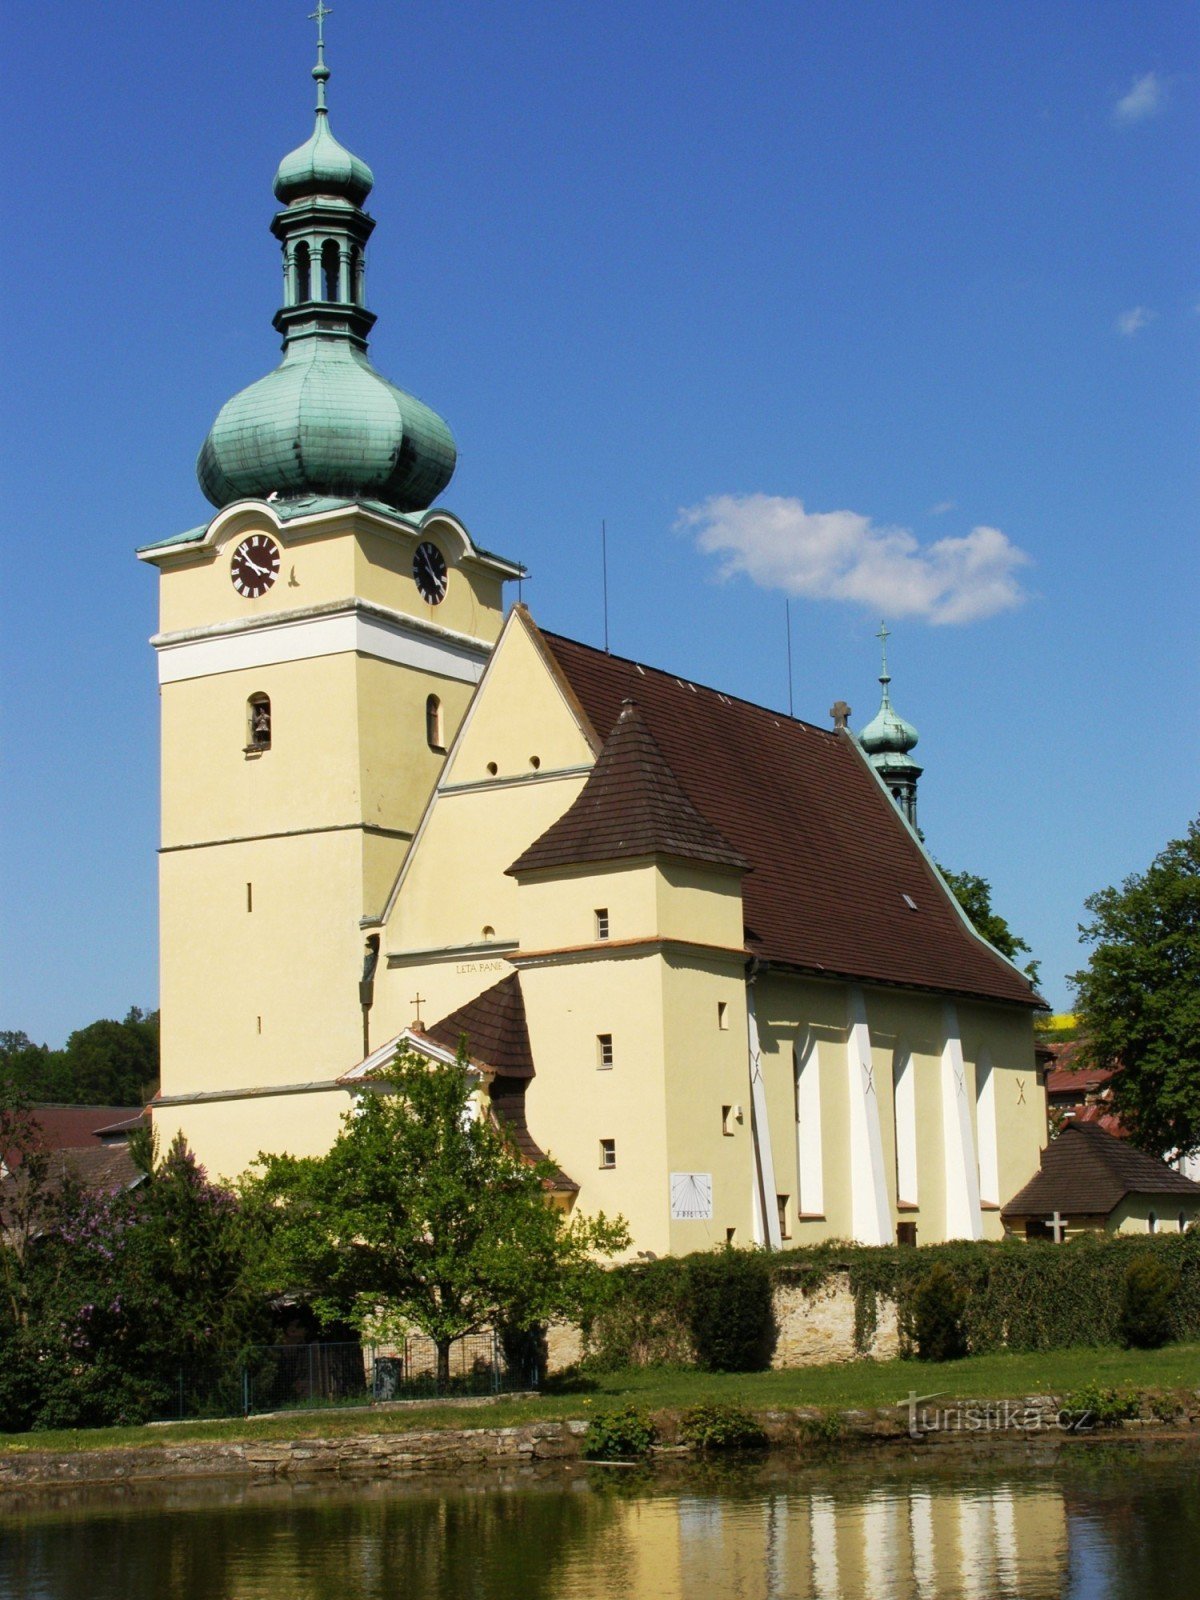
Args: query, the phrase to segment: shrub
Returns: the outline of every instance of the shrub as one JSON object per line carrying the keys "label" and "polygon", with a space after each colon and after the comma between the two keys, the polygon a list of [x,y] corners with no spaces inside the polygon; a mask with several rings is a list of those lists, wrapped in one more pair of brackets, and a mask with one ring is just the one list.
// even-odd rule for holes
{"label": "shrub", "polygon": [[766,1434],[753,1415],[736,1405],[712,1403],[693,1406],[681,1415],[679,1434],[680,1442],[701,1450],[726,1450],[760,1448],[767,1443]]}
{"label": "shrub", "polygon": [[727,1247],[716,1252],[687,1257],[689,1323],[698,1366],[711,1371],[758,1371],[768,1365],[773,1322],[771,1273],[765,1253]]}
{"label": "shrub", "polygon": [[797,1425],[798,1435],[814,1448],[830,1448],[840,1441],[845,1431],[845,1420],[840,1412],[826,1411],[813,1416],[800,1419]]}
{"label": "shrub", "polygon": [[1102,1387],[1096,1380],[1067,1396],[1064,1411],[1072,1420],[1075,1426],[1083,1428],[1113,1426],[1121,1421],[1138,1417],[1141,1407],[1141,1392],[1131,1387],[1123,1391],[1113,1387]]}
{"label": "shrub", "polygon": [[1122,1302],[1118,1325],[1118,1333],[1121,1343],[1127,1347],[1157,1348],[1172,1339],[1175,1305],[1179,1287],[1178,1277],[1161,1260],[1145,1255],[1134,1260],[1125,1271]]}
{"label": "shrub", "polygon": [[584,1440],[583,1452],[586,1458],[596,1460],[637,1458],[647,1454],[656,1437],[656,1430],[652,1420],[632,1404],[622,1408],[598,1413],[590,1420]]}
{"label": "shrub", "polygon": [[912,1316],[913,1336],[919,1358],[926,1361],[945,1361],[961,1358],[967,1354],[967,1343],[964,1326],[966,1296],[954,1273],[941,1262],[936,1262],[917,1290],[914,1299]]}

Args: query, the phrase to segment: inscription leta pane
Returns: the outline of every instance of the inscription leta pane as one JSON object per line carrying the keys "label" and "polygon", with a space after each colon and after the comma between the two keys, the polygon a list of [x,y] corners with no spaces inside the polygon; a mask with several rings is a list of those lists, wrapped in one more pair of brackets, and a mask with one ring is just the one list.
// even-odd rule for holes
{"label": "inscription leta pane", "polygon": [[671,1173],[670,1179],[671,1214],[672,1220],[711,1220],[713,1213],[713,1183],[711,1173]]}

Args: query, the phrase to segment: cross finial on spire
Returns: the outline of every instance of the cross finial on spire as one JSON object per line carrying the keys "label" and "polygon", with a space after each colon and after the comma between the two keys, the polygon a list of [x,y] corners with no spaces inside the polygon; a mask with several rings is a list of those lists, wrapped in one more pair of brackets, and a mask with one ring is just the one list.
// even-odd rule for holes
{"label": "cross finial on spire", "polygon": [[323,0],[318,0],[317,9],[310,15],[310,19],[317,22],[318,39],[317,44],[318,58],[312,74],[317,83],[317,113],[322,114],[327,111],[326,102],[325,86],[330,74],[324,59],[324,19],[332,13],[332,8],[326,7]]}
{"label": "cross finial on spire", "polygon": [[318,47],[319,51],[323,50],[324,43],[323,34],[323,25],[325,17],[332,14],[332,9],[325,6],[322,0],[318,0],[317,9],[310,16],[310,20],[316,20],[318,27]]}
{"label": "cross finial on spire", "polygon": [[886,642],[890,634],[885,621],[881,621],[881,627],[876,636],[881,642],[881,650],[882,666],[879,680],[884,688],[885,698],[887,694],[887,686],[890,682],[886,652]]}

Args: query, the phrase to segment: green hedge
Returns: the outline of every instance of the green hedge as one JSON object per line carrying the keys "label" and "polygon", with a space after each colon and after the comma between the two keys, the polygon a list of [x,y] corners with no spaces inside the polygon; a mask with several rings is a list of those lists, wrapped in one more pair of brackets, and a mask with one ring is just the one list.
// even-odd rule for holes
{"label": "green hedge", "polygon": [[[1040,1241],[873,1248],[835,1244],[772,1254],[729,1251],[622,1266],[609,1273],[605,1299],[584,1330],[588,1364],[603,1368],[631,1365],[711,1365],[698,1339],[697,1288],[702,1282],[711,1297],[714,1276],[743,1274],[747,1255],[764,1265],[774,1286],[792,1285],[813,1294],[838,1274],[847,1273],[855,1302],[855,1342],[862,1353],[869,1348],[884,1299],[898,1306],[902,1351],[912,1353],[917,1294],[936,1262],[946,1266],[965,1295],[963,1323],[969,1351],[979,1353],[1001,1349],[1030,1350],[1119,1343],[1128,1269],[1137,1261],[1156,1260],[1178,1280],[1169,1329],[1172,1340],[1200,1340],[1200,1231],[1179,1235],[1083,1236],[1063,1245]],[[763,1321],[760,1366],[769,1364],[772,1329],[768,1310]]]}

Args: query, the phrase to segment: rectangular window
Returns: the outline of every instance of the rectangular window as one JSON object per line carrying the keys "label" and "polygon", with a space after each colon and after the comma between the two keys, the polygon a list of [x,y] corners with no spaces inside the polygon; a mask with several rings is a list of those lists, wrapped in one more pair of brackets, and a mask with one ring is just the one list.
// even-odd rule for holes
{"label": "rectangular window", "polygon": [[786,1239],[791,1237],[788,1202],[790,1197],[786,1195],[777,1195],[777,1204],[780,1234],[782,1239]]}
{"label": "rectangular window", "polygon": [[594,913],[595,923],[595,937],[597,941],[609,939],[609,913],[607,908],[597,908]]}
{"label": "rectangular window", "polygon": [[916,1246],[917,1240],[917,1225],[912,1222],[898,1222],[897,1227],[897,1244],[901,1246]]}
{"label": "rectangular window", "polygon": [[722,1134],[726,1137],[733,1137],[735,1132],[734,1119],[734,1107],[730,1105],[722,1105]]}
{"label": "rectangular window", "polygon": [[718,1019],[718,1027],[722,1030],[727,1030],[729,1025],[728,1020],[728,1005],[726,1001],[719,1001],[717,1005]]}
{"label": "rectangular window", "polygon": [[613,1051],[613,1038],[611,1034],[599,1034],[597,1038],[597,1062],[598,1068],[603,1070],[612,1068],[614,1060]]}
{"label": "rectangular window", "polygon": [[246,887],[246,909],[248,913],[253,913],[253,892],[252,883],[247,882]]}
{"label": "rectangular window", "polygon": [[610,1169],[616,1167],[616,1152],[614,1139],[600,1139],[600,1169]]}
{"label": "rectangular window", "polygon": [[735,1241],[736,1231],[736,1227],[727,1227],[725,1231],[725,1240],[727,1245],[732,1245]]}

